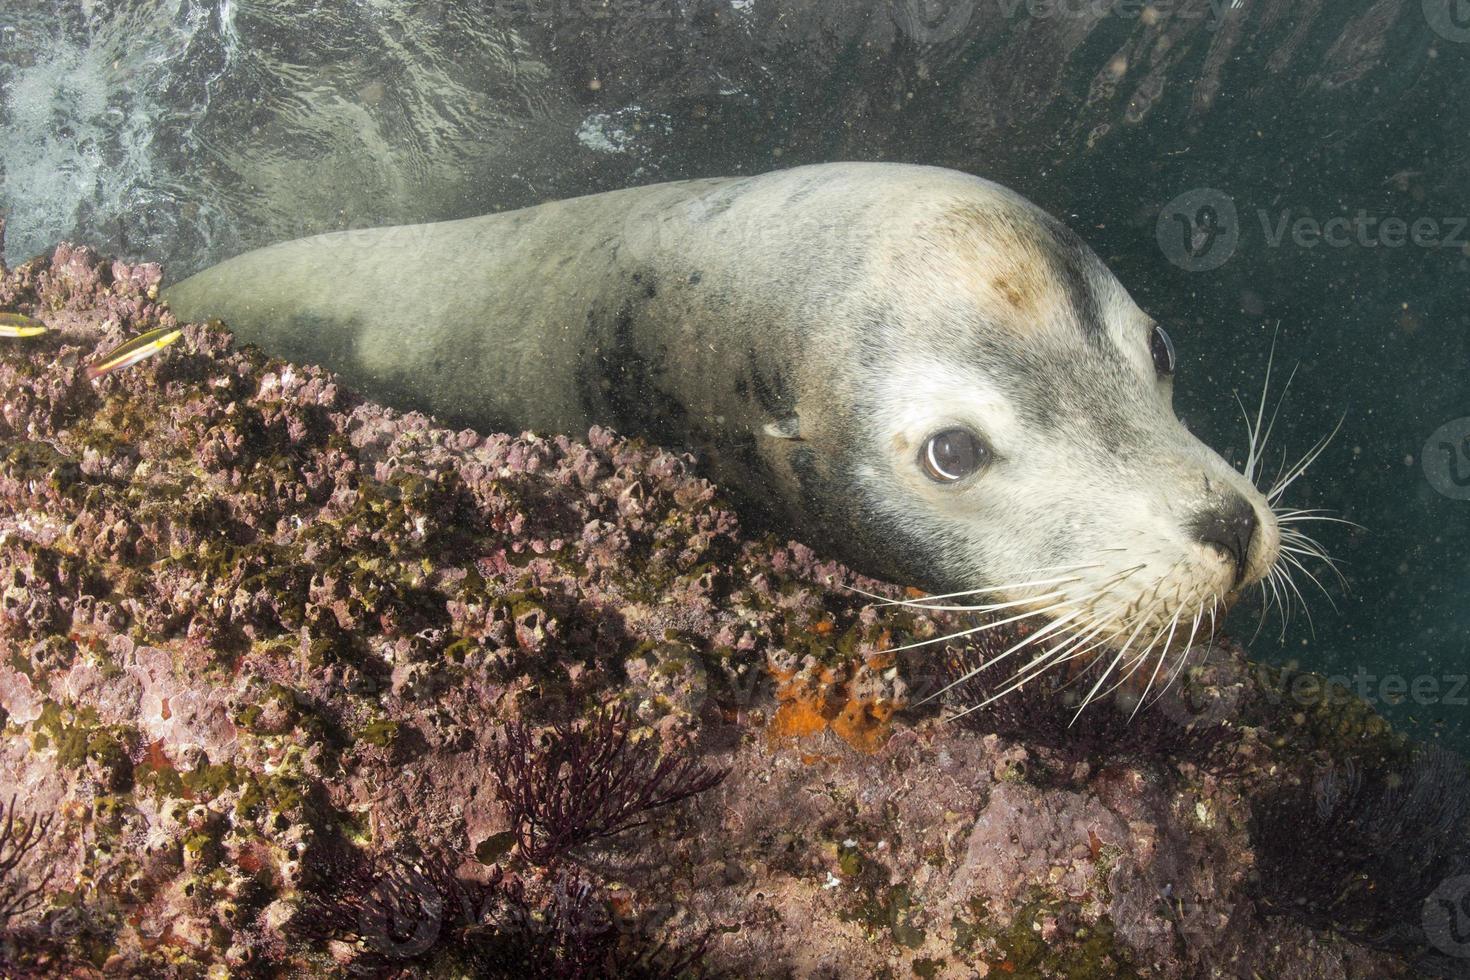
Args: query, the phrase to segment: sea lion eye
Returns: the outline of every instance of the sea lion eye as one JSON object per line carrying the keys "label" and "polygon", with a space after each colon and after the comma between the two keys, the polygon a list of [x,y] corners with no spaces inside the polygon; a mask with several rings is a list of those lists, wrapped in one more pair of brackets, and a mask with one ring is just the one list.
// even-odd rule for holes
{"label": "sea lion eye", "polygon": [[990,457],[990,451],[973,433],[961,428],[953,428],[938,433],[930,437],[920,451],[919,461],[928,476],[937,482],[949,483],[954,482],[978,470]]}
{"label": "sea lion eye", "polygon": [[1176,367],[1176,354],[1172,340],[1162,327],[1155,325],[1150,338],[1150,347],[1153,360],[1159,376],[1168,377],[1173,375]]}

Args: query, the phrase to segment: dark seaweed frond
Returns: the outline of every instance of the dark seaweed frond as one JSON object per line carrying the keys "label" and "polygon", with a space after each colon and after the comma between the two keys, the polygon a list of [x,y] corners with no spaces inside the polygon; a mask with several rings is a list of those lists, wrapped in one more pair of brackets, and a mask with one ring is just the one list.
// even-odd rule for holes
{"label": "dark seaweed frond", "polygon": [[293,939],[314,942],[333,940],[352,942],[364,951],[362,965],[385,968],[391,964],[407,964],[431,952],[446,938],[464,894],[460,884],[440,861],[389,854],[367,854],[351,849],[322,861],[317,879],[304,889],[300,909],[286,929]]}
{"label": "dark seaweed frond", "polygon": [[4,820],[0,828],[0,925],[37,907],[43,890],[50,880],[51,871],[29,882],[16,876],[15,872],[22,859],[42,840],[49,830],[53,819],[50,814],[43,818],[23,817],[18,822],[14,795],[7,806],[0,808],[0,819]]}
{"label": "dark seaweed frond", "polygon": [[1255,806],[1251,832],[1260,870],[1258,889],[1264,907],[1382,948],[1429,950],[1436,938],[1424,935],[1424,907],[1444,882],[1470,875],[1470,772],[1457,756],[1436,747],[1421,747],[1407,765],[1366,770],[1349,758],[1320,772],[1306,782],[1280,790]]}
{"label": "dark seaweed frond", "polygon": [[1049,748],[1062,763],[1086,762],[1101,763],[1124,756],[1149,757],[1200,762],[1229,747],[1240,738],[1240,731],[1230,723],[1228,710],[1200,710],[1188,702],[1190,695],[1177,684],[1156,702],[1135,712],[1119,697],[1076,715],[1076,685],[1070,687],[1058,671],[1049,672],[977,710],[967,711],[1010,683],[1016,667],[1009,660],[987,663],[985,648],[970,644],[946,657],[942,684],[953,686],[945,696],[946,703],[959,715],[958,724],[982,734],[996,734],[1032,747]]}
{"label": "dark seaweed frond", "polygon": [[701,975],[709,935],[682,951],[660,942],[649,942],[638,921],[622,921],[611,914],[605,897],[590,883],[572,875],[558,876],[547,897],[540,903],[532,902],[520,882],[508,882],[501,892],[502,904],[495,914],[488,915],[474,943],[474,959],[480,977],[520,980],[526,977],[544,977],[559,980],[652,980]]}
{"label": "dark seaweed frond", "polygon": [[615,918],[605,897],[595,885],[568,874],[532,891],[524,882],[497,869],[487,883],[459,879],[442,858],[348,852],[324,864],[327,873],[307,891],[300,912],[290,924],[291,938],[316,943],[328,940],[349,942],[358,950],[353,969],[380,976],[407,975],[442,956],[486,980],[525,980],[530,977],[560,980],[649,980],[697,975],[708,944],[707,938],[683,950],[649,939],[641,922]]}
{"label": "dark seaweed frond", "polygon": [[508,725],[491,751],[491,771],[501,801],[509,812],[520,853],[534,864],[549,867],[575,848],[647,824],[652,811],[671,806],[716,786],[728,771],[710,769],[694,759],[659,755],[656,745],[632,742],[633,724],[624,707],[602,708],[583,724],[558,722],[541,737],[524,721]]}

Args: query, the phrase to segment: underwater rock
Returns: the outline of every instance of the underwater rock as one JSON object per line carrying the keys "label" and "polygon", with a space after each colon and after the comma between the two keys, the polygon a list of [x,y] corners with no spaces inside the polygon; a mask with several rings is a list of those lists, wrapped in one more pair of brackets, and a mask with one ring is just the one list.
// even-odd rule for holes
{"label": "underwater rock", "polygon": [[[1463,763],[1415,768],[1407,803],[1373,789],[1336,790],[1323,820],[1343,848],[1392,846],[1397,828],[1443,833],[1458,849],[1416,846],[1411,875],[1383,889],[1393,908],[1355,891],[1345,922],[1329,868],[1300,890],[1276,873],[1328,761],[1363,774],[1404,767],[1413,749],[1360,703],[1301,692],[1289,673],[1250,667],[1240,647],[1224,641],[1161,702],[1128,721],[1103,704],[1071,724],[1065,692],[1037,684],[954,725],[924,696],[1020,636],[987,634],[967,647],[896,648],[943,634],[947,616],[871,603],[855,590],[900,596],[791,542],[745,537],[735,515],[686,457],[596,428],[583,440],[459,432],[364,401],[322,369],[233,348],[221,324],[184,324],[182,340],[147,360],[89,381],[87,362],[141,332],[177,324],[156,301],[159,272],[66,246],[0,276],[0,307],[44,320],[48,333],[0,345],[0,787],[22,818],[52,821],[4,873],[0,889],[41,891],[4,923],[0,960],[10,972],[169,976],[319,974],[530,976],[1410,976],[1425,956],[1446,976],[1460,963],[1437,924],[1436,854],[1463,856]],[[554,776],[565,769],[617,805],[581,810],[552,848],[527,814],[566,813]],[[983,673],[950,692],[949,703],[973,703],[988,682]],[[516,771],[535,772],[534,805],[515,806]]]}

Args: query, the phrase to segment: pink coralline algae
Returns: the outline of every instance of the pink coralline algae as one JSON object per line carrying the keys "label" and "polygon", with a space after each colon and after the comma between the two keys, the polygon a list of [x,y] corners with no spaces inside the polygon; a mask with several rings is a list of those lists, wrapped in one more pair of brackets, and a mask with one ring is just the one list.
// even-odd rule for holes
{"label": "pink coralline algae", "polygon": [[[948,620],[868,604],[853,588],[898,595],[794,543],[752,538],[688,457],[595,428],[582,439],[457,431],[365,401],[324,370],[236,348],[222,324],[179,324],[157,300],[160,272],[65,245],[0,277],[0,308],[45,321],[46,335],[0,340],[0,798],[52,822],[5,870],[28,902],[0,924],[2,969],[20,975],[780,976],[1327,977],[1411,975],[1407,958],[1335,934],[1332,916],[1294,917],[1280,887],[1264,888],[1252,827],[1279,853],[1284,824],[1255,812],[1266,789],[1282,814],[1312,792],[1313,760],[1350,751],[1367,767],[1402,754],[1402,741],[1366,709],[1274,698],[1280,673],[1253,670],[1229,643],[1157,708],[1120,727],[1097,707],[1071,728],[1065,707],[1023,691],[1013,705],[950,725],[921,700],[958,663],[990,647],[894,649],[938,634]],[[676,773],[643,796],[670,804],[614,817],[556,843],[555,867],[542,867],[503,777],[507,737],[528,757],[611,716],[638,765],[600,772],[595,750],[536,757],[543,792],[560,773],[581,786],[647,803],[626,780]],[[183,338],[149,359],[89,381],[87,364],[140,332],[178,326]]]}

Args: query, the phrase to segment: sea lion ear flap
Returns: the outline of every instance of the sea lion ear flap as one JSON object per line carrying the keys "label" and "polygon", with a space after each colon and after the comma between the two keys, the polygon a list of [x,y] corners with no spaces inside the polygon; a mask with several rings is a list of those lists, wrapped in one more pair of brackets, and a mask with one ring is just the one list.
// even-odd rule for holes
{"label": "sea lion ear flap", "polygon": [[767,424],[763,428],[763,432],[768,436],[780,439],[798,441],[802,440],[800,428],[800,419],[798,415],[794,414]]}

